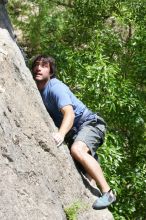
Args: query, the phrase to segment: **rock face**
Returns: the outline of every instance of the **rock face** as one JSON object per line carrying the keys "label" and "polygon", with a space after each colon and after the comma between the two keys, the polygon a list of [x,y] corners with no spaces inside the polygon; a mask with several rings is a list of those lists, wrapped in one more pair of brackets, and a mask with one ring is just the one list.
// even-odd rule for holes
{"label": "rock face", "polygon": [[[66,145],[62,145],[58,149],[55,145],[50,134],[56,129],[43,104],[39,93],[33,80],[30,71],[26,66],[22,55],[17,45],[12,38],[12,30],[9,22],[5,27],[4,22],[0,29],[0,202],[0,219],[5,220],[63,220],[67,219],[66,215],[64,210],[69,206],[74,207],[77,202],[80,206],[76,220],[113,220],[113,216],[107,209],[98,211],[93,210],[91,206],[95,199],[95,197],[77,170]],[[2,4],[0,4],[0,21],[2,14]]]}
{"label": "rock face", "polygon": [[13,32],[13,28],[12,27],[8,16],[7,13],[5,6],[5,5],[7,2],[7,0],[0,0],[0,27],[8,30],[9,32],[9,33],[14,40],[15,36]]}

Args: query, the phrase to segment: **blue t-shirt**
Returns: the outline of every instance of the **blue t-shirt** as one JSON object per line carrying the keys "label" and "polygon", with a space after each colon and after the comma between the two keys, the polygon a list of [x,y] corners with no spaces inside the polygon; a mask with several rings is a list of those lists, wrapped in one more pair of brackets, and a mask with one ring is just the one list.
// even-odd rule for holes
{"label": "blue t-shirt", "polygon": [[61,127],[60,126],[62,122],[63,116],[60,110],[62,108],[65,106],[70,105],[72,105],[75,115],[74,125],[72,126],[77,126],[80,119],[85,109],[87,109],[85,105],[73,94],[69,88],[69,87],[59,80],[55,78],[49,80],[46,86],[40,91],[44,104],[45,105],[48,112],[52,118],[54,122],[57,127]]}

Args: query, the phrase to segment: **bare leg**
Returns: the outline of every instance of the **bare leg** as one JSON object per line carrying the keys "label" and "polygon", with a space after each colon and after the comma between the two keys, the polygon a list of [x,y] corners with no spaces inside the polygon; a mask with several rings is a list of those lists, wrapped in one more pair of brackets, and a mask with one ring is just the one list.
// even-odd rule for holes
{"label": "bare leg", "polygon": [[86,172],[86,176],[90,183],[90,185],[93,185],[91,186],[96,187],[96,183],[94,179],[87,173]]}
{"label": "bare leg", "polygon": [[89,175],[94,179],[99,186],[101,191],[104,192],[108,192],[110,188],[110,187],[106,181],[105,177],[104,176],[101,168],[99,164],[89,153],[89,149],[84,142],[80,141],[75,141],[71,147],[71,153],[72,157],[80,163],[82,163],[81,164]]}

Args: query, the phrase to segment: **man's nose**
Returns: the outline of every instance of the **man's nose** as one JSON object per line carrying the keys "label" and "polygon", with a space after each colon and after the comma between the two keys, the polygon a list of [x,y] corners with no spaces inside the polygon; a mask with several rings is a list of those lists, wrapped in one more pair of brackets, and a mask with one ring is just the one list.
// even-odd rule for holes
{"label": "man's nose", "polygon": [[37,65],[37,70],[41,70],[41,65]]}

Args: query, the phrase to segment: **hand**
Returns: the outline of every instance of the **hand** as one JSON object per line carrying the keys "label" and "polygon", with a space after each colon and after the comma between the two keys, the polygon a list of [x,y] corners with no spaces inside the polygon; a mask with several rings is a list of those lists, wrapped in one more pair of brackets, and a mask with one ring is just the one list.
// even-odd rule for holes
{"label": "hand", "polygon": [[56,143],[57,147],[61,145],[63,143],[64,139],[64,135],[60,134],[62,133],[57,132],[55,133],[52,134],[52,135]]}

